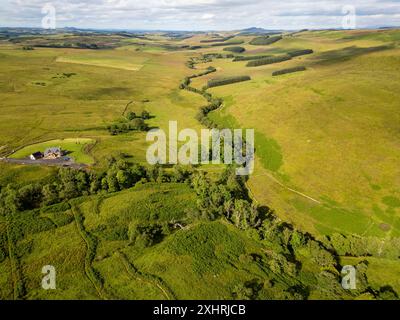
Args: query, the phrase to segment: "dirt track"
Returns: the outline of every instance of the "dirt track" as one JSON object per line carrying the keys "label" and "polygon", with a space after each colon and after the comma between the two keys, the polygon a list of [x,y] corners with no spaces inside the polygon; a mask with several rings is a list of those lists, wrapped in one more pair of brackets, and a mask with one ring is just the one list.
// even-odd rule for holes
{"label": "dirt track", "polygon": [[86,168],[88,166],[84,164],[78,164],[71,160],[58,159],[50,160],[41,159],[37,160],[25,159],[0,158],[0,162],[1,161],[14,164],[25,165],[35,165],[50,166],[67,167],[71,168],[78,169]]}

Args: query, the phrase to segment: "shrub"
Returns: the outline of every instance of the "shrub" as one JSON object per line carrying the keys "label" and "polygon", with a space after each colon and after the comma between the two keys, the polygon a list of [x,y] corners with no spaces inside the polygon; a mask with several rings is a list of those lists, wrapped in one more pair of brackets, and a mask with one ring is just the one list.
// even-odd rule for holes
{"label": "shrub", "polygon": [[299,66],[297,67],[289,68],[276,71],[272,73],[272,76],[277,76],[286,74],[291,73],[303,71],[307,70],[305,69],[307,68],[303,66]]}
{"label": "shrub", "polygon": [[151,117],[149,112],[145,110],[144,110],[141,115],[141,117],[143,120],[147,120],[151,118],[149,117]]}
{"label": "shrub", "polygon": [[266,36],[261,36],[263,37],[259,37],[255,38],[251,41],[250,42],[251,45],[269,45],[281,40],[282,38],[282,36],[276,36],[272,37]]}
{"label": "shrub", "polygon": [[277,56],[260,59],[250,61],[247,63],[247,67],[255,67],[259,66],[272,64],[281,62],[289,60],[291,60],[291,57],[287,55],[280,55],[282,56]]}
{"label": "shrub", "polygon": [[130,121],[136,118],[136,114],[134,112],[130,111],[129,113],[128,111],[126,118]]}
{"label": "shrub", "polygon": [[236,53],[242,53],[246,51],[245,48],[238,46],[235,46],[231,47],[227,47],[222,50]]}
{"label": "shrub", "polygon": [[142,223],[138,224],[134,224],[130,226],[129,234],[130,240],[140,247],[145,248],[150,247],[159,242],[163,239],[163,233],[162,226],[155,224],[151,224]]}
{"label": "shrub", "polygon": [[226,85],[240,82],[247,81],[251,80],[251,77],[247,76],[237,76],[235,77],[231,77],[219,79],[213,79],[209,81],[207,86],[208,88]]}
{"label": "shrub", "polygon": [[44,213],[61,213],[69,210],[70,209],[70,205],[66,202],[61,202],[63,203],[54,204],[56,205],[47,206],[41,209],[41,212]]}
{"label": "shrub", "polygon": [[210,60],[207,62],[211,62],[213,58],[218,59],[224,59],[233,58],[234,56],[233,54],[229,54],[213,53],[208,53],[203,55],[205,59]]}

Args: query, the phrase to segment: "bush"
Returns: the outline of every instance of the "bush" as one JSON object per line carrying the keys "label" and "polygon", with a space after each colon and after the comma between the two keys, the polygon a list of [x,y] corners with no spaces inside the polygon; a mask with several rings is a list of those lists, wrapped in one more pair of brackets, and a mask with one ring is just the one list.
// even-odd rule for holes
{"label": "bush", "polygon": [[272,37],[266,36],[261,36],[263,37],[259,37],[255,38],[251,41],[250,42],[251,45],[269,45],[274,43],[283,39],[282,36],[276,36]]}
{"label": "bush", "polygon": [[206,53],[208,54],[203,54],[204,58],[208,60],[208,62],[212,62],[212,59],[226,59],[233,58],[234,56],[233,54],[229,54],[213,53]]}
{"label": "bush", "polygon": [[150,119],[151,116],[149,112],[145,110],[144,110],[141,115],[141,117],[143,120],[147,120]]}
{"label": "bush", "polygon": [[226,85],[240,82],[247,81],[251,80],[251,77],[247,76],[238,76],[236,77],[231,77],[219,79],[213,79],[209,81],[207,86],[208,88]]}
{"label": "bush", "polygon": [[159,242],[163,239],[164,235],[163,234],[163,230],[162,226],[155,224],[151,224],[142,223],[138,224],[134,224],[130,226],[129,232],[130,240],[140,247],[143,248],[150,247]]}
{"label": "bush", "polygon": [[223,51],[227,51],[237,53],[242,53],[246,51],[246,49],[242,47],[238,46],[234,46],[232,47],[227,47],[223,49]]}
{"label": "bush", "polygon": [[137,117],[135,113],[131,111],[127,114],[126,118],[130,121],[136,118]]}
{"label": "bush", "polygon": [[306,69],[307,68],[303,66],[299,66],[297,67],[289,68],[276,71],[272,73],[272,76],[277,76],[292,73],[296,72],[305,71]]}
{"label": "bush", "polygon": [[287,55],[280,55],[282,56],[277,56],[260,59],[250,61],[247,63],[247,67],[255,67],[259,66],[272,64],[281,62],[291,60],[291,57]]}
{"label": "bush", "polygon": [[339,234],[333,234],[329,239],[331,244],[335,250],[339,255],[357,257],[370,256],[388,258],[393,259],[397,259],[400,255],[400,238],[393,238],[383,242],[380,238],[376,237],[361,237],[350,235],[346,236]]}
{"label": "bush", "polygon": [[54,204],[56,205],[47,206],[41,209],[41,212],[44,213],[61,213],[69,210],[70,209],[70,205],[66,202],[61,202],[63,203]]}
{"label": "bush", "polygon": [[141,118],[134,118],[130,123],[115,124],[107,126],[107,130],[109,131],[111,135],[116,135],[124,133],[127,133],[131,131],[147,131],[149,128],[142,117],[146,117],[147,118],[151,116],[147,113],[143,113],[145,114],[142,114]]}

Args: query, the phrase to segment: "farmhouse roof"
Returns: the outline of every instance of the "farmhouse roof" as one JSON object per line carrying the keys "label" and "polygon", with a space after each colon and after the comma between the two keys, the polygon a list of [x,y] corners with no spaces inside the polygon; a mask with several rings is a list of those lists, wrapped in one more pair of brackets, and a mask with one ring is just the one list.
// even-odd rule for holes
{"label": "farmhouse roof", "polygon": [[50,147],[52,148],[48,148],[45,150],[45,154],[54,153],[56,154],[61,153],[61,148],[59,147]]}

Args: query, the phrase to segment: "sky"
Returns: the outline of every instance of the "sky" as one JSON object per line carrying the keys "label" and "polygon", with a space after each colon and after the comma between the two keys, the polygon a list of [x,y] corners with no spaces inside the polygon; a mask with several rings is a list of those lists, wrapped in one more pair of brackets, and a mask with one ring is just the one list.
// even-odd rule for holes
{"label": "sky", "polygon": [[68,27],[106,29],[141,30],[184,30],[189,31],[212,30],[237,30],[252,27],[259,27],[269,29],[302,29],[341,28],[345,26],[360,28],[390,26],[400,26],[400,0],[278,0],[165,0],[65,0],[0,0],[0,27],[42,27],[43,18],[52,14],[52,7],[55,11],[56,28]]}

